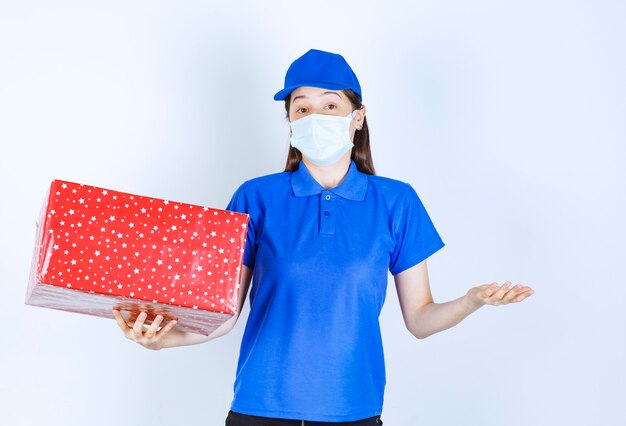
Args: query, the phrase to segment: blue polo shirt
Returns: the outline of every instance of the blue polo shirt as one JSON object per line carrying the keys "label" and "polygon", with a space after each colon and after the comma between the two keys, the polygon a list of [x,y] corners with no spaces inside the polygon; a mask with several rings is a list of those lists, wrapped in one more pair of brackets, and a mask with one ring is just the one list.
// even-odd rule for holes
{"label": "blue polo shirt", "polygon": [[352,421],[381,414],[386,381],[383,348],[379,324],[379,316],[385,299],[389,272],[395,275],[419,263],[444,246],[443,242],[418,196],[410,184],[389,178],[361,173],[352,160],[347,175],[337,187],[325,190],[311,175],[303,161],[295,172],[281,172],[258,177],[246,181],[238,187],[226,209],[250,214],[243,264],[254,270],[249,293],[250,311],[241,343],[231,409],[237,412],[257,416],[328,422]]}

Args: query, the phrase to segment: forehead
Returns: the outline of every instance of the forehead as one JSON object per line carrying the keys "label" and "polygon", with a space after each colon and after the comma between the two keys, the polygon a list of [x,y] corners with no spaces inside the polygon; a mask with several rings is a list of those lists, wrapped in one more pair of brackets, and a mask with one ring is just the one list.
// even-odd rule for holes
{"label": "forehead", "polygon": [[314,99],[323,99],[327,98],[332,99],[338,99],[339,96],[343,100],[347,100],[346,95],[340,90],[333,90],[322,88],[307,86],[298,87],[298,88],[291,92],[291,99],[293,103],[299,100],[304,100],[305,98]]}

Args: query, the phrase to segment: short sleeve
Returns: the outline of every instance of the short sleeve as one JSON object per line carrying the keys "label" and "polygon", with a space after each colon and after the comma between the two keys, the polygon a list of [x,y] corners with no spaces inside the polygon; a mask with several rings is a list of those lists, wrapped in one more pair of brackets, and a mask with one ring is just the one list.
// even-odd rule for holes
{"label": "short sleeve", "polygon": [[392,215],[394,220],[393,227],[396,245],[390,256],[389,271],[395,275],[419,263],[427,258],[445,245],[433,224],[424,206],[412,186],[406,183],[403,200],[399,202],[397,211]]}
{"label": "short sleeve", "polygon": [[243,183],[237,188],[232,197],[225,210],[248,214],[249,218],[247,228],[247,237],[244,252],[243,264],[253,270],[255,261],[257,248],[256,243],[254,213],[254,209],[250,204],[244,187],[245,183]]}

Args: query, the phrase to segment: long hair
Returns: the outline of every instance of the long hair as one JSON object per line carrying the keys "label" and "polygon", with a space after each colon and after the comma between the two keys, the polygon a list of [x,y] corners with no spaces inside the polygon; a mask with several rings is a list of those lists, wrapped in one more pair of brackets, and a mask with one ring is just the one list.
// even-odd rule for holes
{"label": "long hair", "polygon": [[[367,122],[367,118],[364,118],[363,124],[361,129],[355,131],[353,142],[354,146],[351,153],[351,158],[355,163],[360,172],[372,175],[376,174],[374,167],[370,149],[369,134]],[[299,168],[299,164],[302,159],[302,154],[298,149],[290,145],[286,162],[285,171],[294,171]],[[351,89],[344,89],[343,92],[351,102],[353,110],[362,108],[361,100],[359,95]],[[290,93],[285,100],[285,107],[287,120],[289,121],[289,114],[291,95]]]}

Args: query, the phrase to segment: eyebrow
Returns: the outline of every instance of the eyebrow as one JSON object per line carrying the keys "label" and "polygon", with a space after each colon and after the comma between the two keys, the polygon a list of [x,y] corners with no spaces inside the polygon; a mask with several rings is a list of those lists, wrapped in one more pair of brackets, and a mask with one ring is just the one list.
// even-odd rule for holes
{"label": "eyebrow", "polygon": [[[320,96],[328,94],[333,94],[337,96],[341,99],[341,98],[337,92],[325,91],[327,92],[323,92]],[[292,99],[292,103],[296,101],[297,99],[302,98],[307,98],[307,96],[303,95],[299,95]]]}

